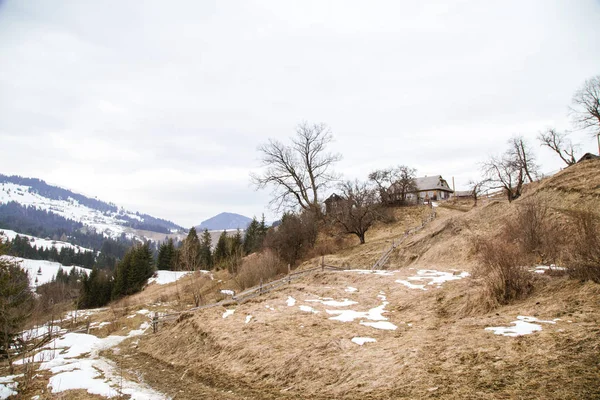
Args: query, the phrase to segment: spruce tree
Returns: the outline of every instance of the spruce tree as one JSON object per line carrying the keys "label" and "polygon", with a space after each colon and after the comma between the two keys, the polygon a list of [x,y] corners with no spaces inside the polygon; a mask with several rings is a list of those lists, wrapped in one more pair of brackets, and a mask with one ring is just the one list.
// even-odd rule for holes
{"label": "spruce tree", "polygon": [[214,251],[214,256],[215,264],[219,265],[225,262],[229,254],[227,232],[224,230],[219,237],[217,244]]}
{"label": "spruce tree", "polygon": [[206,228],[202,234],[201,245],[200,243],[201,265],[206,269],[212,269],[214,263],[213,258],[211,247],[212,247],[212,239],[210,234]]}
{"label": "spruce tree", "polygon": [[248,226],[245,232],[244,242],[243,245],[245,254],[249,254],[255,251],[258,231],[259,229],[259,224],[255,217],[254,217],[251,222]]}
{"label": "spruce tree", "polygon": [[180,262],[184,270],[194,271],[200,268],[201,262],[201,244],[196,231],[194,227],[192,227],[189,232],[187,237],[183,243],[179,256],[180,258]]}

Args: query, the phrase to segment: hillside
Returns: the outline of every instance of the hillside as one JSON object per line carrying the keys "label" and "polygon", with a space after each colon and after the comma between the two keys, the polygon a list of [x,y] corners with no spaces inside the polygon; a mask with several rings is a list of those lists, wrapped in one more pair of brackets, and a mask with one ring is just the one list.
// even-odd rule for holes
{"label": "hillside", "polygon": [[75,231],[83,231],[83,228],[110,238],[118,238],[124,235],[129,238],[145,238],[143,231],[160,233],[163,239],[165,235],[185,230],[183,228],[169,221],[136,212],[127,211],[112,204],[78,194],[69,190],[49,185],[39,179],[0,175],[0,228],[7,228],[23,233],[29,227],[37,229],[36,234],[41,230],[49,232],[59,229],[70,234]]}
{"label": "hillside", "polygon": [[215,216],[204,221],[196,227],[199,231],[200,230],[208,229],[209,231],[214,230],[233,230],[238,229],[245,230],[252,220],[252,219],[239,214],[224,212]]}
{"label": "hillside", "polygon": [[[262,295],[238,304],[223,290],[241,291],[237,281],[225,270],[187,275],[176,283],[154,285],[92,316],[94,324],[109,323],[124,334],[140,325],[135,312],[157,312],[170,316],[158,326],[158,332],[118,340],[118,348],[91,355],[105,358],[124,369],[127,381],[150,386],[164,398],[275,399],[315,398],[366,399],[428,398],[473,399],[522,398],[559,399],[600,398],[600,308],[600,285],[558,275],[531,272],[536,288],[529,296],[487,310],[479,304],[484,288],[477,245],[479,238],[496,238],[506,234],[502,227],[530,200],[543,201],[556,221],[582,208],[598,212],[600,205],[600,162],[587,162],[565,169],[552,177],[528,186],[524,196],[511,204],[502,199],[487,199],[474,208],[469,204],[442,203],[436,209],[436,218],[415,234],[409,235],[394,251],[384,270],[370,271],[370,267],[393,242],[402,239],[406,230],[417,225],[433,211],[427,207],[396,208],[396,222],[378,225],[368,232],[366,245],[358,245],[354,238],[346,248],[305,261],[297,270],[306,270],[323,262],[343,268],[311,272]],[[218,307],[193,310],[193,297],[200,293],[204,304],[224,300]],[[113,384],[114,371],[104,381]]]}

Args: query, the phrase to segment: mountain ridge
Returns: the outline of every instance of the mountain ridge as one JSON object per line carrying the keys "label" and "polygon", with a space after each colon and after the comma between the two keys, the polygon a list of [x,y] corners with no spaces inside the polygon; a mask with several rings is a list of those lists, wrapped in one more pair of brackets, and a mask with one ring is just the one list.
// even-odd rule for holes
{"label": "mountain ridge", "polygon": [[198,230],[217,230],[246,229],[252,220],[252,218],[247,217],[240,214],[227,212],[223,212],[219,214],[201,222],[202,223],[194,227]]}

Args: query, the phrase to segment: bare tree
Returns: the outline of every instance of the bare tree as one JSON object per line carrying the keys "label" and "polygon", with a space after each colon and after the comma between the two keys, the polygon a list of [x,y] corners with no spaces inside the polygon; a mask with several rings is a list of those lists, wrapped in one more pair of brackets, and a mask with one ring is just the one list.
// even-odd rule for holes
{"label": "bare tree", "polygon": [[416,176],[416,169],[403,165],[398,165],[400,166],[375,171],[371,172],[368,177],[377,187],[382,204],[392,204],[397,202],[404,204],[406,200],[406,195],[411,192],[416,190],[415,178]]}
{"label": "bare tree", "polygon": [[482,165],[484,173],[491,185],[490,189],[503,189],[510,203],[521,195],[524,182],[524,177],[523,170],[516,167],[515,163],[505,154],[500,158],[492,157]]}
{"label": "bare tree", "polygon": [[574,95],[572,100],[571,115],[576,126],[583,130],[589,130],[598,139],[598,150],[600,155],[600,74],[585,81],[583,85]]}
{"label": "bare tree", "polygon": [[538,137],[541,145],[549,148],[559,155],[563,162],[565,162],[567,166],[575,164],[576,160],[574,155],[576,146],[575,147],[568,138],[568,134],[559,132],[554,129],[549,129],[545,132],[541,132]]}
{"label": "bare tree", "polygon": [[522,137],[517,136],[509,139],[509,150],[507,151],[508,159],[514,163],[516,168],[521,170],[526,178],[531,182],[535,181],[531,176],[537,176],[539,167],[535,163],[535,157],[528,145]]}
{"label": "bare tree", "polygon": [[380,215],[379,211],[380,205],[377,199],[376,190],[372,189],[365,183],[355,180],[354,182],[348,181],[341,184],[339,189],[344,200],[341,203],[340,212],[335,214],[333,217],[336,223],[343,227],[346,232],[354,234],[359,238],[361,244],[365,244],[365,234],[376,220],[377,221]]}
{"label": "bare tree", "polygon": [[290,146],[272,139],[267,143],[259,147],[262,164],[266,169],[260,174],[252,174],[251,178],[258,190],[269,186],[273,187],[273,198],[269,204],[279,211],[286,208],[294,208],[299,207],[304,210],[311,210],[320,216],[319,193],[339,178],[332,170],[333,165],[341,159],[341,155],[336,153],[328,153],[327,148],[333,138],[329,128],[324,124],[309,124],[305,122],[298,125]]}
{"label": "bare tree", "polygon": [[490,182],[489,179],[484,179],[480,180],[472,180],[468,181],[469,189],[474,200],[474,207],[477,206],[478,198],[479,198],[481,194],[485,192]]}

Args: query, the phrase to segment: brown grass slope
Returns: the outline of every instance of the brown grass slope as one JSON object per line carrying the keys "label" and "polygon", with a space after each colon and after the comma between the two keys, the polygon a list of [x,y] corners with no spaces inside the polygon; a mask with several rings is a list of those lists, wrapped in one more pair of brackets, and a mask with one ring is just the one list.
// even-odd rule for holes
{"label": "brown grass slope", "polygon": [[[600,162],[589,161],[566,169],[552,177],[528,187],[522,199],[514,202],[491,201],[465,212],[458,208],[438,207],[438,217],[423,230],[406,241],[395,252],[387,267],[397,271],[387,276],[358,274],[354,272],[325,272],[307,276],[282,289],[235,307],[234,315],[223,318],[224,309],[210,309],[186,315],[141,340],[137,351],[130,355],[133,364],[138,359],[147,381],[175,398],[196,398],[190,385],[194,382],[209,387],[214,398],[309,398],[387,399],[406,398],[509,399],[515,398],[552,399],[600,398],[600,285],[560,277],[540,276],[532,296],[485,313],[465,309],[477,282],[470,278],[444,283],[440,289],[430,288],[426,291],[410,289],[396,282],[414,274],[417,268],[455,269],[469,270],[478,264],[473,242],[480,236],[492,237],[501,233],[500,226],[515,213],[520,202],[535,198],[545,200],[554,212],[561,213],[576,209],[600,210]],[[426,214],[428,210],[418,209],[404,213],[395,224],[376,227],[363,246],[356,245],[326,257],[326,263],[366,269],[379,258],[383,249]],[[387,296],[386,317],[399,328],[395,330],[380,330],[360,324],[361,318],[351,322],[332,321],[327,311],[335,308],[306,300],[329,297],[339,300],[346,298],[359,302],[348,309],[364,311],[381,305],[381,291]],[[543,324],[543,331],[516,338],[495,335],[483,328],[491,326],[508,326],[519,315],[535,316],[545,320],[561,319],[554,324]],[[377,342],[359,346],[350,341],[357,336],[375,338]],[[168,380],[152,379],[159,371],[179,378]],[[299,309],[299,304],[313,307],[319,313],[308,313]],[[285,303],[289,295],[298,301],[293,307]],[[357,288],[357,293],[344,291],[349,286]],[[316,257],[305,265],[314,265],[319,261]]]}

